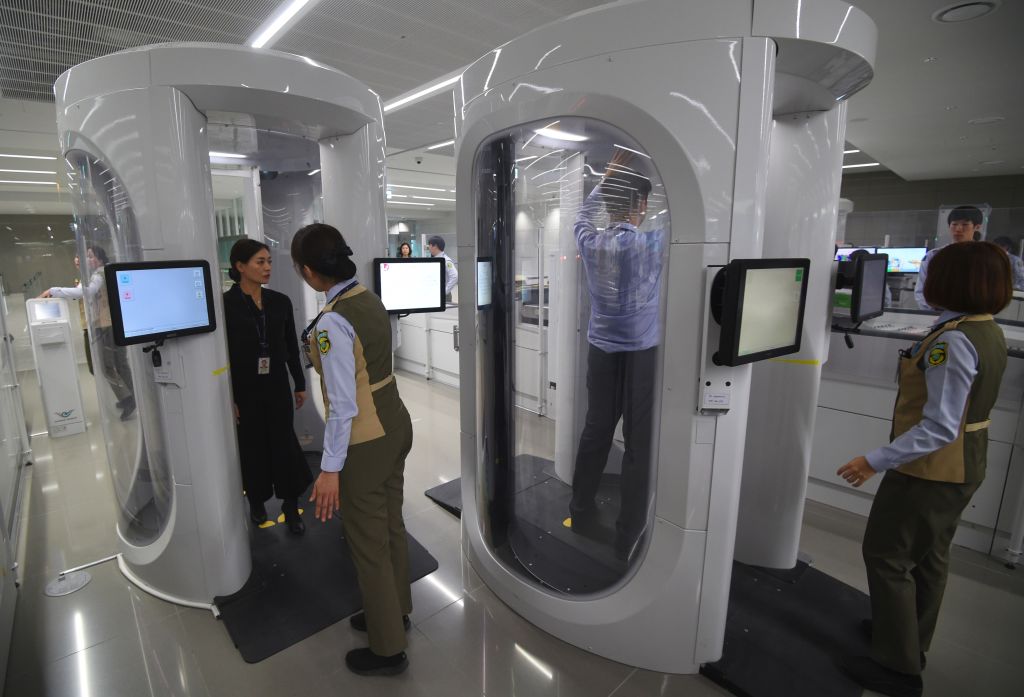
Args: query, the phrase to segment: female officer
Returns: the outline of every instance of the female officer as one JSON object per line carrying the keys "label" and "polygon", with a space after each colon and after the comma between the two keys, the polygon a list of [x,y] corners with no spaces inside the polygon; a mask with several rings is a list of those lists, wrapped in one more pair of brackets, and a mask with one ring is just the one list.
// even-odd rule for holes
{"label": "female officer", "polygon": [[347,540],[356,568],[365,611],[351,618],[351,626],[369,633],[369,647],[348,652],[345,661],[350,670],[361,675],[395,675],[408,668],[406,631],[412,606],[408,567],[408,548],[402,512],[405,459],[412,446],[412,422],[400,397],[392,372],[391,325],[381,300],[358,282],[351,252],[338,230],[326,224],[313,224],[300,229],[292,240],[291,257],[307,284],[315,290],[326,292],[327,304],[304,334],[310,359],[321,378],[327,421],[321,470],[310,499],[316,502],[316,518],[326,522],[340,506]]}
{"label": "female officer", "polygon": [[1011,269],[1005,252],[989,242],[960,242],[941,249],[932,257],[924,291],[928,305],[944,310],[929,335],[909,350],[901,352],[898,394],[894,411],[891,443],[850,461],[836,472],[857,488],[878,472],[886,472],[871,508],[862,548],[868,577],[872,609],[871,656],[847,657],[842,667],[865,688],[888,695],[917,697],[923,690],[921,675],[936,623],[947,575],[949,550],[960,516],[984,478],[990,412],[996,400],[1007,359],[1003,333],[991,316],[1007,306],[1012,296]]}
{"label": "female officer", "polygon": [[402,242],[399,246],[398,254],[399,258],[412,258],[412,250],[410,242]]}
{"label": "female officer", "polygon": [[[275,494],[282,499],[281,509],[290,532],[300,536],[306,531],[297,506],[298,498],[312,482],[312,476],[293,428],[294,408],[301,408],[305,400],[305,379],[296,338],[292,305],[288,296],[262,287],[271,279],[271,259],[268,246],[255,240],[247,239],[235,242],[230,253],[230,277],[235,283],[224,295],[224,306],[243,482],[253,522],[260,526],[268,520],[264,502]],[[294,390],[289,382],[289,372],[294,383]]]}

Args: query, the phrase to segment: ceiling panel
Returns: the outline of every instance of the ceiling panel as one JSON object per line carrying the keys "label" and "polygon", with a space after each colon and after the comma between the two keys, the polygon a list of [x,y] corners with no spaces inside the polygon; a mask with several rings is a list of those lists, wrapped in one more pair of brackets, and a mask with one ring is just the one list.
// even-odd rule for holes
{"label": "ceiling panel", "polygon": [[115,2],[100,0],[19,0],[0,4],[0,96],[11,98],[52,100],[52,84],[62,72],[83,61],[135,46],[172,41],[202,41],[243,43],[279,4],[279,0],[121,0]]}

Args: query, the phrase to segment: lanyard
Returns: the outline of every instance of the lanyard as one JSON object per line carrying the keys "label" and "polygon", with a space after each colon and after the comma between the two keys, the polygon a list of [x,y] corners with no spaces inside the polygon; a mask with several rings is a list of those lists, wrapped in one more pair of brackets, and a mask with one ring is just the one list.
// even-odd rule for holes
{"label": "lanyard", "polygon": [[341,296],[353,288],[358,284],[358,280],[354,279],[353,281],[344,287],[328,300],[324,307],[305,329],[302,334],[301,339],[303,345],[308,346],[309,335],[317,323],[322,317],[330,305]]}
{"label": "lanyard", "polygon": [[260,356],[269,356],[269,342],[267,336],[267,322],[265,309],[259,308],[251,297],[244,293],[243,294],[249,309],[253,316],[257,335]]}

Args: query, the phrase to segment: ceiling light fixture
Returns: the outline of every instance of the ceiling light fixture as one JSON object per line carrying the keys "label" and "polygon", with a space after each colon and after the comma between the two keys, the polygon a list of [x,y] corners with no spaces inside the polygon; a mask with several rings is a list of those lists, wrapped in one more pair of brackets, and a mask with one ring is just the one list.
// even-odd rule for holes
{"label": "ceiling light fixture", "polygon": [[399,188],[419,190],[438,192],[444,193],[446,190],[443,188],[439,188],[419,186],[405,185],[391,184],[386,185],[390,188]]}
{"label": "ceiling light fixture", "polygon": [[32,181],[4,180],[0,180],[0,184],[15,184],[38,185],[46,185],[57,186],[57,182]]}
{"label": "ceiling light fixture", "polygon": [[454,144],[456,140],[452,139],[444,142],[434,144],[425,148],[427,150],[433,150],[449,146]]}
{"label": "ceiling light fixture", "polygon": [[549,127],[544,128],[535,129],[536,134],[554,139],[575,142],[587,141],[589,137]]}
{"label": "ceiling light fixture", "polygon": [[318,168],[308,173],[307,176],[312,176],[320,172],[321,170]]}
{"label": "ceiling light fixture", "polygon": [[246,155],[233,153],[210,151],[208,156],[211,158],[241,159],[245,159],[248,157]]}
{"label": "ceiling light fixture", "polygon": [[26,159],[49,160],[56,160],[56,157],[48,156],[27,155],[11,154],[0,154],[0,158],[15,158]]}
{"label": "ceiling light fixture", "polygon": [[848,150],[844,150],[844,154],[852,154],[862,152],[858,149],[852,149]]}
{"label": "ceiling light fixture", "polygon": [[278,8],[256,31],[247,42],[252,48],[261,48],[265,47],[286,28],[291,26],[300,18],[299,13],[304,9],[309,10],[312,6],[310,0],[289,0]]}
{"label": "ceiling light fixture", "polygon": [[7,173],[16,173],[37,174],[41,174],[56,175],[55,171],[32,170],[18,169],[0,169],[0,172]]}
{"label": "ceiling light fixture", "polygon": [[408,205],[419,206],[432,207],[436,204],[428,203],[422,203],[399,201],[390,201],[390,200],[386,203],[389,205]]}
{"label": "ceiling light fixture", "polygon": [[870,167],[874,166],[878,166],[881,164],[878,162],[870,162],[872,163],[851,164],[847,165],[843,165],[842,169],[855,168]]}
{"label": "ceiling light fixture", "polygon": [[453,85],[461,79],[461,71],[459,74],[429,85],[407,96],[398,98],[383,105],[383,112],[388,112],[441,91],[447,87]]}
{"label": "ceiling light fixture", "polygon": [[1002,0],[985,0],[978,2],[959,2],[936,11],[932,16],[933,20],[940,23],[956,23],[974,20],[992,13],[1000,6]]}
{"label": "ceiling light fixture", "polygon": [[423,196],[413,195],[411,198],[419,200],[429,200],[440,201],[455,202],[456,199],[452,198],[433,197],[427,196]]}

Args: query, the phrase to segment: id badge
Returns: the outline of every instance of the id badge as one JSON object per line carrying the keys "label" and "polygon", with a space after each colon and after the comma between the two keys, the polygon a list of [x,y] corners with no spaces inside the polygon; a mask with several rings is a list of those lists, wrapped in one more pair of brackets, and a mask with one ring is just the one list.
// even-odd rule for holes
{"label": "id badge", "polygon": [[258,357],[258,375],[268,375],[270,372],[270,357]]}

